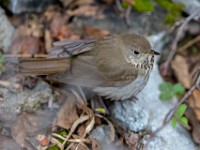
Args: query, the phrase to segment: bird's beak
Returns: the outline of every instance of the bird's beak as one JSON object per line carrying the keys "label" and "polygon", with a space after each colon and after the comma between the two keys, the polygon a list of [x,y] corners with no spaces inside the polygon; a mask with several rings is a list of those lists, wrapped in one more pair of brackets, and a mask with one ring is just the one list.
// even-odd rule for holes
{"label": "bird's beak", "polygon": [[152,49],[150,53],[146,53],[145,55],[148,56],[156,55],[160,55],[160,53],[153,50]]}
{"label": "bird's beak", "polygon": [[160,53],[156,51],[152,50],[151,49],[151,53],[154,55],[160,55]]}

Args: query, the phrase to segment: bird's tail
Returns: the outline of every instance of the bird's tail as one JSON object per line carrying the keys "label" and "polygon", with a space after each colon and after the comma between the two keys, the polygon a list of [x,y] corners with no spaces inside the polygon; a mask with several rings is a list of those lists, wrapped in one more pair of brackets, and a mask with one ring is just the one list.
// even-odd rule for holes
{"label": "bird's tail", "polygon": [[68,69],[70,68],[70,59],[68,58],[24,58],[19,60],[19,64],[17,68],[18,72],[18,73],[26,75],[47,75],[56,73],[63,72]]}

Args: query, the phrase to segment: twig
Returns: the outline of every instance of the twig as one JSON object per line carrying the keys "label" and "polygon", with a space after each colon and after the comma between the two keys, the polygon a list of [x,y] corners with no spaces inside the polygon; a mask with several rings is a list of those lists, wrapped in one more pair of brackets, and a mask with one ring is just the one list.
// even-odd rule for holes
{"label": "twig", "polygon": [[188,92],[185,93],[185,94],[180,101],[178,101],[176,105],[171,109],[170,110],[166,115],[164,119],[163,124],[151,134],[151,136],[149,140],[145,145],[146,146],[144,146],[146,150],[147,146],[150,142],[155,136],[159,131],[160,131],[170,122],[178,107],[190,97],[195,89],[198,88],[198,87],[200,83],[200,73],[199,75],[200,69],[198,73],[197,71],[198,75],[198,77],[196,81],[193,85]]}
{"label": "twig", "polygon": [[110,121],[105,117],[99,114],[95,114],[95,116],[102,118],[107,122],[110,127],[110,132],[111,132],[110,136],[110,140],[109,138],[110,142],[113,142],[115,139],[115,129],[112,123],[110,122],[112,121]]}
{"label": "twig", "polygon": [[130,27],[131,23],[130,19],[130,15],[132,8],[133,7],[129,4],[127,9],[125,10],[122,8],[120,0],[115,0],[115,3],[117,8],[120,13],[122,13],[125,20],[126,25],[129,27]]}
{"label": "twig", "polygon": [[200,13],[200,10],[199,9],[185,19],[183,23],[178,29],[176,36],[172,44],[171,50],[168,57],[166,61],[162,66],[164,76],[165,74],[166,76],[169,68],[169,65],[173,58],[175,54],[177,49],[177,45],[180,39],[182,33],[185,27],[194,17]]}
{"label": "twig", "polygon": [[200,41],[200,35],[196,37],[188,42],[184,45],[182,47],[178,48],[178,51],[182,51],[188,48],[197,42]]}
{"label": "twig", "polygon": [[120,0],[115,0],[115,3],[119,12],[122,13],[124,12],[123,8],[122,8]]}
{"label": "twig", "polygon": [[69,133],[67,137],[62,144],[61,150],[63,150],[66,143],[75,130],[78,126],[80,124],[84,122],[89,119],[89,116],[87,115],[83,115],[85,116],[82,116],[76,120],[73,124]]}
{"label": "twig", "polygon": [[[79,142],[90,143],[90,140],[88,139],[84,139],[79,137],[75,139],[68,139],[68,142],[72,142],[79,143]],[[63,136],[56,133],[52,133],[52,137],[53,136],[60,139],[65,140],[66,138],[67,137],[63,137]],[[72,136],[74,136],[73,134]],[[77,136],[76,135],[76,137],[77,137]]]}
{"label": "twig", "polygon": [[131,4],[130,6],[129,4],[128,7],[125,12],[125,16],[123,17],[125,17],[125,21],[128,27],[130,27],[131,24],[130,15],[132,8]]}

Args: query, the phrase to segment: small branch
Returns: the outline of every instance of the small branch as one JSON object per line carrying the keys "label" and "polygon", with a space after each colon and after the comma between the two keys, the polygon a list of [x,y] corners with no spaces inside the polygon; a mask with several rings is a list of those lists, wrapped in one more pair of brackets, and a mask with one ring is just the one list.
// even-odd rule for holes
{"label": "small branch", "polygon": [[164,119],[163,124],[151,134],[151,136],[149,140],[145,145],[144,148],[145,146],[145,150],[146,149],[151,140],[155,137],[155,135],[159,132],[170,122],[178,107],[188,99],[192,94],[195,89],[198,88],[198,87],[200,83],[200,70],[197,72],[198,76],[196,82],[195,82],[188,92],[186,92],[180,101],[178,101],[176,105],[171,109],[170,110],[166,115]]}
{"label": "small branch", "polygon": [[66,143],[73,133],[78,126],[80,124],[84,122],[89,119],[89,116],[87,115],[83,115],[85,116],[82,116],[75,121],[72,126],[68,135],[64,141],[63,142],[61,148],[61,150],[65,150],[64,149]]}
{"label": "small branch", "polygon": [[115,3],[118,10],[122,15],[123,13],[123,16],[125,20],[126,25],[129,27],[130,27],[131,23],[130,19],[130,15],[132,8],[133,7],[129,4],[127,9],[125,11],[122,7],[122,5],[120,1],[121,0],[115,0]]}
{"label": "small branch", "polygon": [[196,37],[188,42],[184,45],[182,47],[178,48],[178,51],[182,51],[188,48],[199,41],[200,41],[200,35]]}
{"label": "small branch", "polygon": [[125,21],[128,27],[130,27],[131,24],[130,15],[132,8],[131,4],[130,6],[129,4],[128,7],[125,12],[125,16],[123,17],[125,17]]}
{"label": "small branch", "polygon": [[119,12],[122,13],[124,12],[124,9],[122,8],[120,0],[115,0],[115,3]]}
{"label": "small branch", "polygon": [[169,69],[169,65],[173,58],[175,54],[177,49],[177,45],[181,37],[181,35],[185,27],[194,17],[200,13],[200,10],[199,9],[185,19],[183,23],[178,29],[176,36],[172,44],[171,50],[169,55],[166,61],[162,66],[163,70],[163,74],[166,75],[167,75],[167,73]]}

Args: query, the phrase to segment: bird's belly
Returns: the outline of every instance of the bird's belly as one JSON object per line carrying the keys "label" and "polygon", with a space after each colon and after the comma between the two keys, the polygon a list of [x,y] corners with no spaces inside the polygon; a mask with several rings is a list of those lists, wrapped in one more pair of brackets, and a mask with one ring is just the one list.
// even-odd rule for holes
{"label": "bird's belly", "polygon": [[129,98],[134,97],[144,88],[148,80],[149,76],[149,71],[146,75],[142,73],[143,74],[138,75],[138,76],[134,81],[129,84],[125,86],[117,87],[98,87],[93,89],[93,91],[97,93],[99,95],[108,98],[112,100],[124,100]]}

